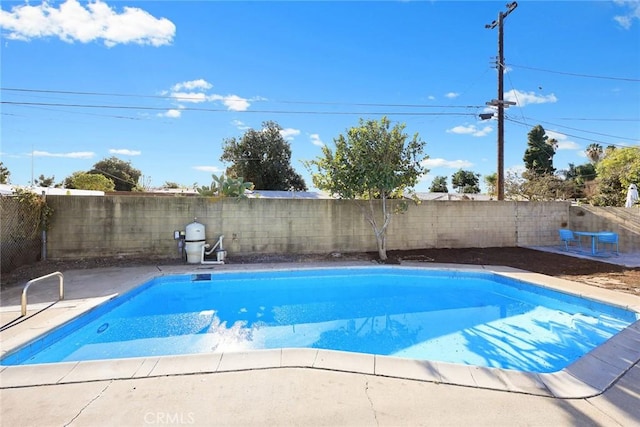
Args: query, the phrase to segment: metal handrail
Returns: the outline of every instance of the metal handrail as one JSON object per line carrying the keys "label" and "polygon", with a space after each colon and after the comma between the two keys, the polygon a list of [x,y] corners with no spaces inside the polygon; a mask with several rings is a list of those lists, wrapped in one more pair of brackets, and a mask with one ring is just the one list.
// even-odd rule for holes
{"label": "metal handrail", "polygon": [[31,284],[55,276],[59,276],[59,299],[62,300],[64,299],[64,278],[62,272],[55,272],[44,276],[39,277],[35,279],[30,280],[25,286],[22,292],[21,301],[21,316],[26,316],[27,310],[27,291]]}

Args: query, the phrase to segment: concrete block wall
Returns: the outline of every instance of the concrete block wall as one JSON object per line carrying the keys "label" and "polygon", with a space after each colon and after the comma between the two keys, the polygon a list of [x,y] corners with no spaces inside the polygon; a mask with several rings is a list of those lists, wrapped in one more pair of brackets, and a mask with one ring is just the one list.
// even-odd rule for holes
{"label": "concrete block wall", "polygon": [[640,219],[635,210],[630,209],[625,211],[622,207],[623,212],[632,213],[637,216],[636,220],[632,222],[616,219],[615,215],[611,215],[611,208],[604,208],[590,207],[586,209],[580,206],[571,206],[570,211],[569,228],[575,231],[611,231],[619,234],[619,250],[622,252],[640,252],[640,233],[638,229],[638,224],[640,224]]}
{"label": "concrete block wall", "polygon": [[567,228],[570,220],[569,216],[570,202],[514,202],[516,221],[518,223],[517,238],[518,246],[545,246],[551,244],[559,244],[559,238],[558,229],[563,228]]}
{"label": "concrete block wall", "polygon": [[[221,234],[225,236],[224,247],[231,254],[313,253],[376,251],[376,242],[371,227],[358,206],[352,201],[345,200],[205,198],[201,197],[99,196],[48,196],[47,200],[54,212],[47,240],[47,254],[50,259],[81,258],[105,256],[148,255],[179,258],[177,243],[173,238],[174,231],[183,229],[195,219],[206,226],[206,241],[213,244]],[[496,201],[437,201],[418,204],[409,203],[407,212],[393,217],[388,229],[386,249],[452,248],[475,247],[506,247],[536,245],[552,245],[558,243],[557,229],[568,220],[568,203],[500,202]]]}

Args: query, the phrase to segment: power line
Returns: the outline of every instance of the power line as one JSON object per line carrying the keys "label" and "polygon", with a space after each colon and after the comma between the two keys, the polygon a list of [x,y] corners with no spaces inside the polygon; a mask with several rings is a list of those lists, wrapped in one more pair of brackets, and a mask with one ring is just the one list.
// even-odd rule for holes
{"label": "power line", "polygon": [[631,138],[620,136],[602,133],[591,131],[575,128],[562,125],[546,121],[532,119],[530,119],[541,123],[545,123],[550,125],[573,130],[586,133],[614,138],[621,139],[629,140],[630,141],[638,141],[638,138]]}
{"label": "power line", "polygon": [[[231,113],[248,113],[281,114],[298,114],[321,115],[389,115],[424,116],[438,115],[447,116],[474,116],[477,114],[468,112],[463,113],[459,112],[390,112],[380,111],[368,112],[356,111],[352,112],[338,111],[303,111],[281,110],[250,110],[240,111],[225,109],[185,107],[179,111],[193,111],[208,112]],[[80,108],[93,108],[139,110],[162,111],[166,111],[167,107],[134,106],[126,105],[111,105],[54,103],[34,102],[0,101],[0,104],[19,106],[36,106],[57,107]]]}
{"label": "power line", "polygon": [[572,118],[558,118],[558,120],[564,120],[585,121],[621,121],[636,122],[640,122],[639,118],[630,119],[624,118]]}
{"label": "power line", "polygon": [[88,115],[92,116],[114,118],[119,119],[134,120],[138,121],[144,119],[140,117],[136,117],[119,115],[105,114],[77,111],[63,110],[54,108],[50,108],[38,106],[31,106],[25,105],[25,107],[47,111],[56,111],[64,113],[73,114]]}
{"label": "power line", "polygon": [[[574,138],[592,142],[601,143],[605,143],[601,140],[600,140],[589,138],[579,136],[563,132],[563,135],[569,136]],[[528,128],[532,128],[532,126],[527,123],[523,122],[513,119],[510,118],[506,118],[508,121],[524,126]],[[625,148],[634,147],[633,145],[631,146],[619,144],[608,143],[608,145],[612,145],[618,147]],[[583,131],[586,132],[588,131]],[[628,138],[623,138],[626,139]]]}
{"label": "power line", "polygon": [[[518,105],[521,105],[520,102],[518,95],[518,91],[515,88],[511,79],[511,78],[510,74],[507,74],[507,77],[515,98]],[[526,121],[523,110],[521,107],[519,110],[523,121]]]}
{"label": "power line", "polygon": [[335,102],[309,101],[295,101],[273,100],[269,100],[269,102],[287,104],[315,105],[358,106],[392,107],[424,108],[461,108],[465,109],[472,108],[482,108],[482,106],[476,105],[463,105],[459,106],[445,105],[412,104],[398,104],[376,103],[357,103]]}
{"label": "power line", "polygon": [[[449,105],[409,104],[369,103],[358,103],[323,101],[305,101],[283,100],[273,100],[261,99],[255,100],[247,99],[251,102],[265,102],[287,104],[312,105],[329,105],[387,107],[424,108],[461,108],[465,109],[472,108],[483,108],[483,106],[475,105],[461,105],[457,106]],[[159,99],[179,101],[192,101],[194,98],[168,95],[145,95],[118,93],[94,92],[72,91],[37,89],[15,88],[6,88],[2,87],[0,90],[13,92],[57,94],[70,95],[95,96],[105,96],[139,98]]]}
{"label": "power line", "polygon": [[509,64],[509,66],[517,68],[528,69],[538,71],[557,74],[566,75],[578,77],[599,79],[614,80],[621,81],[640,82],[640,79],[632,78],[616,77],[596,75],[585,74],[568,72],[558,71],[533,67],[523,66],[521,65]]}

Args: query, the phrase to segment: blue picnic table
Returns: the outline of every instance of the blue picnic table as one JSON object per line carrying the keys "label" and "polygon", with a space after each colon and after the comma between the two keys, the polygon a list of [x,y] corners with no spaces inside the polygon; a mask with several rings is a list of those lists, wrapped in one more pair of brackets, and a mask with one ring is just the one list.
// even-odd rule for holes
{"label": "blue picnic table", "polygon": [[586,236],[591,237],[591,254],[595,256],[596,254],[597,256],[596,245],[596,241],[598,236],[607,235],[613,234],[610,232],[595,232],[579,231],[575,231],[574,234],[581,237]]}

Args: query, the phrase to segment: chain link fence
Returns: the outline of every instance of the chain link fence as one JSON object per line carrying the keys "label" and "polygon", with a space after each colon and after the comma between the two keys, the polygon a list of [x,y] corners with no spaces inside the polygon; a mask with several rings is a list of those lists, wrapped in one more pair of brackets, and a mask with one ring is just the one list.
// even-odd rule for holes
{"label": "chain link fence", "polygon": [[7,273],[21,266],[33,263],[41,259],[42,240],[40,223],[41,219],[41,210],[28,203],[21,203],[16,196],[1,196],[0,201],[0,226],[1,230],[0,265],[1,273]]}

